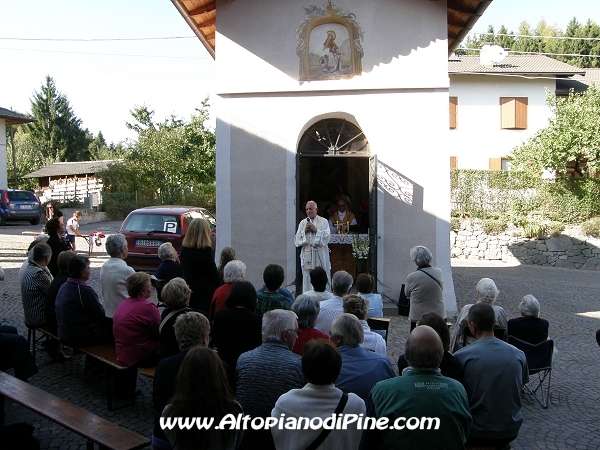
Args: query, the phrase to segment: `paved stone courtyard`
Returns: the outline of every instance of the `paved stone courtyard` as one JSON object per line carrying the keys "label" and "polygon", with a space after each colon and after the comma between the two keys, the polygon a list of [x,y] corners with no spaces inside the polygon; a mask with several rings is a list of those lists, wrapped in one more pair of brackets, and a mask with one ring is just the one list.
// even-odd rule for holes
{"label": "paved stone courtyard", "polygon": [[[517,439],[511,446],[515,449],[600,449],[600,350],[593,335],[600,326],[600,277],[599,272],[530,266],[510,266],[500,263],[454,260],[452,269],[459,310],[464,304],[474,302],[474,288],[479,279],[486,276],[494,279],[500,291],[497,304],[504,307],[508,317],[518,316],[518,303],[523,295],[532,293],[541,303],[541,316],[550,321],[550,334],[556,345],[549,409],[545,410],[538,404],[525,397],[523,404],[524,423]],[[138,386],[142,392],[134,405],[126,401],[115,401],[115,411],[109,412],[106,407],[104,376],[100,371],[83,372],[84,355],[76,355],[68,362],[52,362],[40,348],[37,355],[39,374],[30,379],[30,383],[131,430],[150,437],[152,428],[152,384],[150,379],[138,376]],[[10,224],[0,229],[0,263],[6,272],[6,280],[0,283],[0,322],[17,327],[22,335],[26,336],[17,275],[31,237],[22,235],[21,231],[39,231],[39,227],[20,224]],[[85,449],[87,444],[83,438],[7,400],[5,408],[7,422],[26,421],[35,426],[35,435],[41,442],[41,449]],[[405,318],[393,316],[388,344],[388,354],[395,366],[398,357],[403,351],[409,326]],[[99,293],[99,271],[107,256],[102,246],[95,249],[92,258],[92,275],[89,282]],[[81,226],[84,234],[97,229],[107,234],[117,232],[119,223],[107,222]],[[85,242],[78,237],[78,250],[87,252]]]}

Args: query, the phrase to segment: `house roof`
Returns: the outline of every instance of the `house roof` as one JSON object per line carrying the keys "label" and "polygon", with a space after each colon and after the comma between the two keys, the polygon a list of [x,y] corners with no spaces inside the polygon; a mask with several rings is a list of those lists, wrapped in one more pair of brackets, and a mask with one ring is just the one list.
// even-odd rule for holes
{"label": "house roof", "polygon": [[5,108],[0,107],[0,118],[5,119],[6,125],[14,125],[28,123],[36,121],[33,117],[21,114]]}
{"label": "house roof", "polygon": [[515,74],[531,76],[538,75],[569,77],[577,74],[584,75],[586,70],[578,68],[543,55],[509,55],[502,61],[491,66],[485,66],[480,64],[479,56],[462,55],[457,58],[451,58],[448,63],[449,74]]}
{"label": "house roof", "polygon": [[65,176],[81,174],[91,174],[102,171],[108,168],[109,165],[119,162],[121,160],[103,160],[99,161],[66,162],[54,163],[24,176],[24,178],[34,178],[60,176]]}
{"label": "house roof", "polygon": [[595,84],[600,87],[600,68],[589,68],[585,70],[585,75],[576,74],[573,79],[581,82],[588,85]]}
{"label": "house roof", "polygon": [[585,75],[577,74],[569,79],[557,79],[556,88],[556,94],[559,95],[567,96],[572,88],[575,93],[580,93],[586,91],[590,85],[594,84],[600,88],[600,69],[596,68],[591,69],[585,69]]}
{"label": "house roof", "polygon": [[[171,0],[177,9],[211,55],[215,59],[215,44],[217,4],[216,0]],[[449,54],[454,51],[479,19],[487,7],[491,4],[492,0],[447,0],[447,17]],[[226,0],[231,2],[236,0]]]}

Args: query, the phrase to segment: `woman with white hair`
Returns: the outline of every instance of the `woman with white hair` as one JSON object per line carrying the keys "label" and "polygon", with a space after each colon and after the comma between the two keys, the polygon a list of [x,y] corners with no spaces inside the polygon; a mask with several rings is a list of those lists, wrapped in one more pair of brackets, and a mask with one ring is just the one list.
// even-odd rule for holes
{"label": "woman with white hair", "polygon": [[528,294],[523,297],[519,305],[520,317],[514,318],[509,320],[507,330],[509,335],[517,338],[521,340],[535,345],[548,339],[549,321],[539,318],[540,308],[538,300],[532,295]]}
{"label": "woman with white hair", "polygon": [[386,356],[386,343],[382,336],[372,331],[371,330],[367,322],[369,306],[369,301],[361,296],[353,294],[349,294],[343,297],[343,303],[344,313],[352,314],[358,318],[364,331],[364,337],[363,341],[360,345],[366,350],[372,351]]}
{"label": "woman with white hair", "polygon": [[154,283],[157,293],[157,298],[159,302],[163,302],[162,295],[162,291],[166,283],[167,283],[175,278],[183,278],[183,268],[179,261],[179,257],[176,250],[170,242],[164,242],[158,249],[158,257],[163,262],[159,265],[153,278]]}
{"label": "woman with white hair", "polygon": [[319,301],[305,294],[300,294],[295,300],[291,307],[291,309],[297,316],[299,330],[297,338],[292,350],[296,354],[301,355],[307,342],[314,339],[329,339],[328,335],[314,328],[318,316],[320,311],[320,306]]}
{"label": "woman with white hair", "polygon": [[158,256],[162,262],[158,267],[155,275],[157,279],[162,280],[166,283],[171,280],[178,277],[183,279],[183,268],[179,262],[179,258],[176,250],[170,242],[165,242],[158,249]]}
{"label": "woman with white hair", "polygon": [[179,344],[176,338],[174,326],[178,317],[189,312],[202,312],[188,307],[191,294],[191,290],[183,278],[177,277],[169,281],[162,290],[162,297],[166,306],[161,315],[161,322],[159,327],[160,337],[160,350],[161,358],[167,358],[180,353]]}
{"label": "woman with white hair", "polygon": [[117,308],[128,296],[126,285],[126,279],[131,275],[135,273],[134,269],[127,265],[125,261],[128,254],[128,247],[126,239],[124,235],[118,233],[107,236],[105,246],[106,250],[110,257],[102,266],[100,272],[100,282],[104,308],[106,316],[112,318]]}
{"label": "woman with white hair", "polygon": [[[507,319],[506,314],[503,308],[494,304],[499,293],[494,281],[489,278],[481,278],[476,286],[476,293],[477,303],[485,303],[490,305],[494,309],[496,321],[495,326],[506,329],[507,327]],[[468,319],[467,319],[469,310],[473,304],[467,304],[462,309],[457,319],[452,335],[450,346],[452,354],[463,347],[464,336],[465,330],[469,328]],[[504,340],[506,340],[507,335],[505,330]]]}
{"label": "woman with white hair", "polygon": [[406,296],[410,299],[410,307],[409,318],[411,322],[411,332],[424,313],[429,312],[435,312],[446,319],[446,310],[443,298],[443,275],[441,270],[430,265],[433,257],[429,249],[423,246],[416,246],[411,248],[410,253],[411,260],[417,265],[417,270],[409,274],[406,280],[405,289]]}
{"label": "woman with white hair", "polygon": [[232,260],[225,265],[223,272],[223,278],[224,284],[216,289],[213,296],[208,313],[209,320],[213,323],[216,313],[227,308],[225,302],[234,283],[245,279],[246,266],[241,260]]}

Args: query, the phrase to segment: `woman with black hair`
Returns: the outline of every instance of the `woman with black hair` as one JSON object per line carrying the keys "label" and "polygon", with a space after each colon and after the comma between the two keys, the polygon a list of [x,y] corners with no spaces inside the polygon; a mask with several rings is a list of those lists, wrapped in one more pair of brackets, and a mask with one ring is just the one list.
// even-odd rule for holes
{"label": "woman with black hair", "polygon": [[66,232],[65,225],[56,218],[51,218],[46,224],[46,231],[49,236],[47,243],[50,247],[52,251],[52,257],[47,267],[54,278],[59,272],[58,263],[57,263],[59,254],[64,251],[72,250],[71,246],[61,238]]}
{"label": "woman with black hair", "polygon": [[220,356],[231,368],[235,369],[238,357],[243,353],[254,349],[262,344],[262,322],[261,317],[254,313],[257,302],[256,290],[251,282],[242,280],[234,283],[224,305],[229,309],[219,311],[215,316],[211,336],[211,345],[217,348]]}

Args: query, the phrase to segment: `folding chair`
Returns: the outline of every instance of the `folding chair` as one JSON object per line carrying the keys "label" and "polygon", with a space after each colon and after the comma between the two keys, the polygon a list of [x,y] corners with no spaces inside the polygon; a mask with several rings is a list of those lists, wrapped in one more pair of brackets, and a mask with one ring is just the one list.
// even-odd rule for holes
{"label": "folding chair", "polygon": [[384,339],[387,344],[387,339],[390,322],[390,318],[380,317],[382,318],[367,318],[367,322],[371,330],[384,330],[385,332]]}
{"label": "folding chair", "polygon": [[493,329],[494,335],[495,337],[506,342],[507,338],[506,328],[494,325],[494,331]]}
{"label": "folding chair", "polygon": [[[508,336],[508,343],[523,351],[526,356],[530,378],[530,382],[523,387],[523,391],[527,390],[546,410],[548,408],[550,383],[551,379],[552,361],[554,346],[553,340],[547,340],[535,345],[529,343],[516,338],[513,336]],[[541,394],[541,401],[538,395],[538,390]]]}

